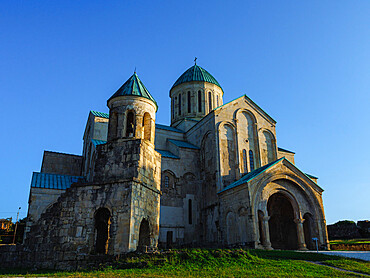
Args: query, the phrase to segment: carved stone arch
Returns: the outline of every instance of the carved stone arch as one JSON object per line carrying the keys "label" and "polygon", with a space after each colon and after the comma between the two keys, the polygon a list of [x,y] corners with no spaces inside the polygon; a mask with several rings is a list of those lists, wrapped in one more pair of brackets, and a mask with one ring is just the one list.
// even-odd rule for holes
{"label": "carved stone arch", "polygon": [[223,121],[217,124],[217,129],[219,133],[221,128],[221,127],[225,125],[229,125],[235,130],[236,130],[236,126],[234,122],[230,121]]}
{"label": "carved stone arch", "polygon": [[276,141],[276,138],[274,134],[270,129],[265,128],[261,128],[258,130],[260,133],[264,132],[268,132],[272,138],[272,139]]}
{"label": "carved stone arch", "polygon": [[236,110],[235,110],[233,115],[233,119],[236,123],[238,116],[238,114],[245,112],[249,114],[251,117],[254,123],[257,124],[257,122],[258,122],[256,117],[252,111],[248,109],[244,108],[240,108]]}
{"label": "carved stone arch", "polygon": [[[240,171],[241,173],[245,173],[250,172],[259,167],[260,163],[259,154],[259,143],[257,127],[257,120],[253,112],[245,108],[241,108],[236,110],[234,114],[234,120],[236,123],[236,127],[237,131],[236,134],[238,145],[239,154],[240,160],[239,159]],[[243,158],[243,149],[245,153]]]}
{"label": "carved stone arch", "polygon": [[278,188],[280,189],[274,189],[270,190],[266,196],[269,196],[265,199],[268,201],[271,196],[275,194],[280,194],[282,195],[289,200],[293,208],[294,216],[295,219],[300,219],[301,217],[301,211],[299,203],[294,195],[289,192],[289,191],[282,189]]}
{"label": "carved stone arch", "polygon": [[277,152],[276,139],[274,134],[270,130],[265,128],[260,128],[258,137],[260,137],[259,141],[260,143],[261,163],[262,166],[272,162],[276,160],[277,158]]}
{"label": "carved stone arch", "polygon": [[[261,195],[263,189],[272,182],[282,180],[282,181],[286,180],[291,182],[291,184],[296,188],[297,192],[308,204],[308,206],[312,208],[311,214],[313,215],[313,227],[312,229],[314,233],[319,239],[319,243],[323,245],[325,249],[328,243],[327,238],[327,233],[325,223],[325,219],[323,209],[312,187],[299,177],[291,175],[290,173],[282,173],[280,174],[271,175],[260,181],[257,185],[257,190],[251,194],[251,199],[254,213],[257,213],[259,205],[257,204],[261,203],[266,207],[268,199],[271,194],[265,195],[263,199]],[[305,220],[301,218],[303,212],[300,205],[299,207],[300,211],[299,212],[300,217],[295,219],[294,221],[297,221],[298,244],[300,249],[305,250],[305,242],[302,222],[303,224]],[[255,224],[257,224],[257,220],[255,218]]]}
{"label": "carved stone arch", "polygon": [[162,171],[161,180],[161,189],[165,191],[171,189],[175,188],[175,185],[177,181],[177,178],[174,172],[168,169]]}
{"label": "carved stone arch", "polygon": [[221,177],[222,185],[224,187],[231,183],[235,181],[237,177],[237,169],[239,165],[238,162],[239,161],[236,140],[236,134],[235,125],[229,122],[221,122],[218,129],[219,135],[219,149]]}
{"label": "carved stone arch", "polygon": [[298,188],[301,193],[311,205],[314,210],[314,213],[317,218],[324,218],[324,214],[319,203],[315,194],[310,186],[307,186],[305,182],[296,176],[292,176],[288,173],[282,173],[280,174],[276,174],[268,176],[257,183],[257,190],[252,194],[251,199],[253,205],[255,209],[259,207],[260,208],[259,204],[266,204],[262,198],[258,199],[266,185],[272,182],[279,180],[289,180]]}

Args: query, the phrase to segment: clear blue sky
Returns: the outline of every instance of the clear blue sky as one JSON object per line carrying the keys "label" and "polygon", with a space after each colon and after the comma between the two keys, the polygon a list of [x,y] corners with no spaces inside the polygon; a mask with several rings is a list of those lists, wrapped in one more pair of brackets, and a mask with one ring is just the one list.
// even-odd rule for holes
{"label": "clear blue sky", "polygon": [[129,1],[65,1],[2,1],[0,8],[0,102],[2,113],[0,154],[0,218],[16,215],[17,207],[22,206],[21,217],[26,215],[29,190],[32,172],[40,170],[43,150],[49,150],[81,154],[83,133],[89,110],[108,112],[106,101],[133,72],[135,67],[139,76],[158,103],[157,123],[169,124],[169,90],[177,78],[193,64],[194,56],[198,57],[198,64],[214,75],[224,89],[224,103],[245,93],[277,121],[277,141],[279,146],[296,152],[296,165],[304,171],[319,177],[319,184],[325,189],[323,196],[327,222],[332,223],[342,219],[370,219],[370,143],[370,1]]}

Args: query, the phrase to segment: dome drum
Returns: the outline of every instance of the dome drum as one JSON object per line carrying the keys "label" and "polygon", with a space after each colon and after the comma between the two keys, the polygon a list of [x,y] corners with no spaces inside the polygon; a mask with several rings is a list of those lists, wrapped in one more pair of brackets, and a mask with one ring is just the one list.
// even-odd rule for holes
{"label": "dome drum", "polygon": [[182,74],[172,87],[170,91],[171,103],[171,125],[175,125],[185,118],[187,119],[200,120],[214,109],[223,104],[223,91],[216,79],[205,70],[196,65],[187,70],[184,74]]}

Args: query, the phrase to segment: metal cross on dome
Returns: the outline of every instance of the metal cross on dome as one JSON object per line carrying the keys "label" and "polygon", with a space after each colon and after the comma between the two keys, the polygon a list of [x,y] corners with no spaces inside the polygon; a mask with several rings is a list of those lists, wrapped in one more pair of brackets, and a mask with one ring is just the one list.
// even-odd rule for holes
{"label": "metal cross on dome", "polygon": [[194,60],[196,66],[197,62],[196,64],[197,57],[196,56]]}

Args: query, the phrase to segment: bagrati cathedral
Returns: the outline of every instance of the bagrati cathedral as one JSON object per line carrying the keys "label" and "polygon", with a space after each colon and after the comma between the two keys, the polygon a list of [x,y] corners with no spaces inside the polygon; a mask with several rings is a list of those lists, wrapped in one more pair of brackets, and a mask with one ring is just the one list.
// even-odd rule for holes
{"label": "bagrati cathedral", "polygon": [[63,251],[63,256],[77,259],[80,254],[106,254],[115,255],[135,250],[182,247],[245,247],[249,248],[305,250],[315,248],[313,238],[317,238],[319,249],[329,249],[322,197],[323,190],[317,183],[317,178],[303,172],[295,166],[294,157],[295,153],[277,146],[276,131],[276,121],[248,97],[244,95],[227,103],[223,103],[223,89],[216,79],[203,68],[195,64],[183,73],[172,86],[169,93],[171,101],[171,125],[156,124],[155,120],[158,107],[156,101],[135,72],[107,101],[109,114],[90,110],[83,138],[83,154],[77,155],[45,151],[41,171],[33,173],[30,191],[27,227],[24,242],[32,250],[43,250],[43,245],[53,249],[53,257]]}

